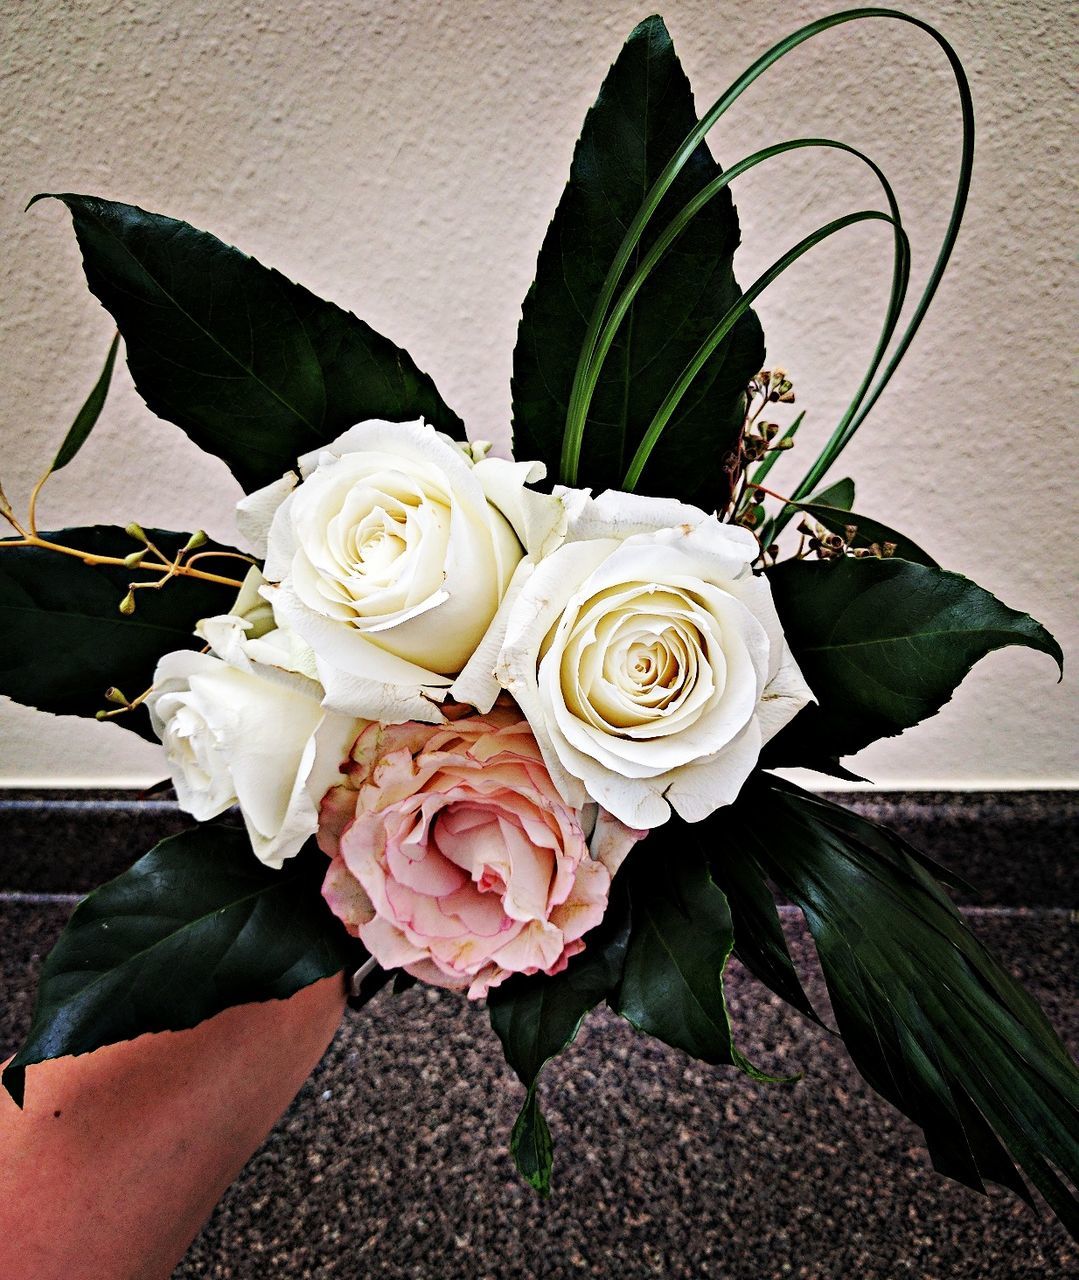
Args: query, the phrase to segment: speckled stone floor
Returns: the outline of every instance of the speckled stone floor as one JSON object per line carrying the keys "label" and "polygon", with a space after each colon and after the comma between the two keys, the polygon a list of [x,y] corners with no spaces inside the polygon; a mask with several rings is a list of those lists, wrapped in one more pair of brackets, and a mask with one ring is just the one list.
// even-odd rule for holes
{"label": "speckled stone floor", "polygon": [[[1079,1274],[1079,1252],[1059,1227],[1000,1191],[987,1200],[933,1174],[914,1127],[864,1087],[836,1041],[805,1022],[734,966],[728,986],[732,1015],[743,1049],[762,1066],[806,1075],[792,1086],[762,1086],[724,1069],[707,1068],[644,1038],[606,1012],[590,1018],[579,1041],[545,1073],[545,1106],[556,1141],[555,1190],[546,1203],[517,1180],[505,1147],[520,1095],[482,1011],[455,996],[419,987],[397,998],[384,994],[346,1019],[322,1063],[197,1239],[175,1277],[406,1278],[410,1280],[560,1280],[578,1277],[863,1280],[1018,1280]],[[971,924],[1029,986],[1074,1049],[1078,1044],[1074,831],[1079,798],[1049,793],[1039,796],[868,798],[858,802],[916,838],[991,890],[970,912]],[[8,834],[18,825],[20,854],[0,835],[2,982],[0,1045],[13,1044],[28,1022],[36,969],[72,906],[60,888],[81,890],[88,861],[99,879],[109,850],[92,852],[92,831],[108,847],[176,819],[168,810],[116,820],[109,839],[93,811],[71,816],[73,838],[83,822],[85,856],[49,871],[48,889],[32,887],[23,866],[37,838],[29,808],[7,813]],[[825,1003],[805,934],[789,916],[794,951],[815,998]]]}

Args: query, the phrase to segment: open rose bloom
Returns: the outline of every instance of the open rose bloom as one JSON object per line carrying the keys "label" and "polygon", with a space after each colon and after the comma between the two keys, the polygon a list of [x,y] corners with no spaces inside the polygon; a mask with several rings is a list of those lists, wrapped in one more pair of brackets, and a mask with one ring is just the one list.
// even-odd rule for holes
{"label": "open rose bloom", "polygon": [[584,946],[582,936],[599,923],[606,907],[612,874],[639,835],[590,807],[591,819],[566,805],[554,787],[530,728],[514,705],[502,701],[486,715],[459,719],[439,727],[415,722],[395,726],[369,725],[354,742],[345,782],[329,790],[322,804],[319,843],[332,860],[322,891],[332,909],[384,968],[402,968],[423,980],[479,997],[514,973],[558,973]]}

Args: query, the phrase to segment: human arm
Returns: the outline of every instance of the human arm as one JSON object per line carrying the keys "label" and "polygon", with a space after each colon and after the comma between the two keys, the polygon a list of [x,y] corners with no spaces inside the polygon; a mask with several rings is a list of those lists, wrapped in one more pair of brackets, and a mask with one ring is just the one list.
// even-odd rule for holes
{"label": "human arm", "polygon": [[104,1280],[161,1280],[169,1276],[219,1199],[287,1107],[324,1052],[340,1020],[346,996],[341,975],[311,985],[287,1000],[233,1007],[190,1030],[144,1036],[82,1056],[61,1058],[28,1068],[24,1109],[20,1111],[6,1094],[0,1094],[0,1274],[14,1280],[65,1280],[84,1275]]}

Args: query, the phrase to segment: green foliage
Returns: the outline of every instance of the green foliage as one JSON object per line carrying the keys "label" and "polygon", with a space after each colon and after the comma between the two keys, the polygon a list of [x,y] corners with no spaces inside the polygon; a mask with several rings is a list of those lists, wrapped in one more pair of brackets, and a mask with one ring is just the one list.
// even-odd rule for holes
{"label": "green foliage", "polygon": [[[0,633],[4,638],[0,660],[0,692],[26,705],[57,714],[92,716],[106,705],[105,691],[116,686],[134,698],[150,685],[156,662],[169,651],[202,645],[192,632],[198,619],[227,611],[236,595],[234,588],[185,577],[173,579],[160,590],[140,590],[135,613],[124,617],[118,607],[139,571],[122,566],[88,565],[78,559],[45,548],[21,547],[0,550]],[[43,538],[103,556],[124,557],[141,548],[122,528],[91,526],[41,534]],[[168,556],[186,544],[188,534],[150,529],[146,535]],[[144,707],[119,717],[116,723],[156,742]],[[202,550],[216,549],[209,542]]]}
{"label": "green foliage", "polygon": [[[980,1192],[991,1179],[1029,1198],[1014,1159],[1074,1235],[1079,1231],[1079,1205],[1060,1177],[1079,1183],[1079,1073],[1034,1000],[976,939],[933,875],[933,864],[885,829],[778,780],[758,775],[732,808],[707,820],[717,839],[716,865],[738,859],[743,880],[768,878],[803,911],[816,945],[837,1024],[856,1066],[870,1085],[922,1127],[935,1168]],[[787,991],[756,965],[753,970],[786,999]]]}
{"label": "green foliage", "polygon": [[[589,318],[625,232],[648,190],[696,122],[691,90],[661,19],[653,16],[634,29],[585,120],[567,185],[540,252],[535,282],[525,300],[514,360],[513,412],[516,455],[544,460],[551,480],[558,477],[570,393]],[[603,367],[587,421],[577,482],[598,490],[621,487],[625,468],[656,410],[691,357],[740,294],[731,266],[740,231],[729,192],[725,191],[695,217],[637,295]],[[764,362],[763,338],[756,317],[748,311],[698,376],[649,462],[648,491],[717,505],[727,484],[723,464],[741,428],[746,384]],[[653,227],[661,227],[720,172],[702,142],[683,169],[657,213]],[[629,265],[633,268],[658,236],[647,232]]]}
{"label": "green foliage", "polygon": [[734,1045],[724,993],[724,971],[735,941],[729,902],[711,874],[697,828],[674,818],[657,831],[653,831],[625,868],[632,924],[621,981],[609,1003],[638,1029],[713,1065],[733,1065],[760,1082],[786,1082],[758,1071]]}
{"label": "green foliage", "polygon": [[839,509],[849,512],[855,500],[855,484],[852,478],[846,477],[826,487],[815,494],[808,501],[822,506]]}
{"label": "green foliage", "polygon": [[585,949],[571,959],[565,971],[552,977],[541,975],[515,977],[491,991],[487,1002],[492,1025],[501,1040],[506,1059],[527,1089],[526,1099],[511,1136],[511,1152],[523,1177],[544,1194],[549,1190],[553,1150],[549,1131],[541,1113],[535,1091],[542,1067],[575,1039],[586,1014],[613,992],[621,976],[629,933],[629,908],[622,874],[613,883],[608,909],[601,924],[585,936]]}
{"label": "green foliage", "polygon": [[223,459],[247,491],[272,481],[294,466],[298,455],[326,443],[355,422],[374,417],[399,422],[422,418],[461,440],[465,429],[409,355],[353,316],[207,233],[178,220],[89,196],[60,194],[72,216],[89,287],[114,318],[126,343],[128,362],[137,388],[152,411],[182,428],[200,448]]}
{"label": "green foliage", "polygon": [[[713,881],[693,838],[688,848],[669,856],[653,833],[629,868],[629,887],[633,925],[621,983],[612,1004],[636,1028],[709,1063],[732,1064],[736,1058],[723,990],[723,973],[735,940],[727,898]],[[680,823],[679,835],[690,835]]]}
{"label": "green foliage", "polygon": [[120,338],[118,333],[111,342],[103,369],[67,434],[50,468],[54,472],[63,468],[75,457],[94,427],[104,406],[111,380]]}
{"label": "green foliage", "polygon": [[146,1033],[187,1029],[233,1005],[288,997],[307,985],[341,971],[349,961],[351,942],[319,895],[326,862],[312,844],[277,872],[256,861],[243,829],[217,824],[198,827],[162,842],[122,874],[81,901],[43,967],[32,1025],[24,1043],[3,1074],[3,1085],[21,1106],[27,1065],[62,1056],[81,1054]]}
{"label": "green foliage", "polygon": [[549,1196],[553,1163],[553,1144],[549,1128],[536,1097],[536,1083],[528,1088],[525,1102],[514,1124],[511,1134],[510,1150],[518,1171],[526,1181],[545,1197]]}
{"label": "green foliage", "polygon": [[755,976],[784,1000],[810,1019],[823,1026],[804,989],[791,957],[773,895],[755,865],[729,844],[724,825],[726,811],[711,820],[713,830],[725,830],[716,848],[709,847],[709,868],[712,880],[727,898],[734,940],[734,955]]}
{"label": "green foliage", "polygon": [[902,559],[844,558],[829,562],[788,560],[768,571],[774,598],[791,649],[819,703],[803,710],[766,748],[766,764],[815,767],[856,751],[879,738],[896,734],[938,712],[974,664],[991,651],[1010,645],[1022,645],[1050,655],[1062,668],[1063,658],[1059,645],[1044,627],[1025,614],[1012,610],[961,575]]}

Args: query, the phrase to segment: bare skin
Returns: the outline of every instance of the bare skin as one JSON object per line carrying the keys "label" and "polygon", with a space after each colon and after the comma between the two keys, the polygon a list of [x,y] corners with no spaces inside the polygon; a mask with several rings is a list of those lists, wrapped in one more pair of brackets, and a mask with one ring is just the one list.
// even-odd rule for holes
{"label": "bare skin", "polygon": [[147,1036],[83,1056],[58,1059],[28,1068],[24,1111],[0,1093],[0,1275],[9,1280],[167,1280],[226,1188],[265,1138],[323,1054],[340,1021],[346,996],[341,976],[319,982],[288,999],[232,1008],[191,1030]]}

